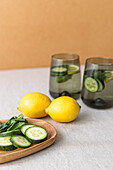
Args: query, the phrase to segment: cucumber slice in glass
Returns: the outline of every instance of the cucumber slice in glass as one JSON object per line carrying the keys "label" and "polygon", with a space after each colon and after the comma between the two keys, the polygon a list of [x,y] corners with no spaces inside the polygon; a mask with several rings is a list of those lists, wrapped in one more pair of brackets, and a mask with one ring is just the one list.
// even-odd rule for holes
{"label": "cucumber slice in glass", "polygon": [[54,66],[51,70],[51,76],[57,76],[61,75],[62,76],[67,74],[67,68],[64,66]]}
{"label": "cucumber slice in glass", "polygon": [[58,76],[56,80],[58,84],[59,83],[62,83],[68,81],[70,78],[71,80],[71,75],[67,75],[63,76]]}
{"label": "cucumber slice in glass", "polygon": [[16,149],[15,145],[14,147],[11,141],[10,140],[11,137],[10,136],[8,137],[0,137],[0,150],[6,151],[10,151]]}
{"label": "cucumber slice in glass", "polygon": [[17,135],[21,133],[20,130],[11,130],[13,131],[2,132],[1,135],[3,137],[15,135]]}
{"label": "cucumber slice in glass", "polygon": [[32,143],[39,143],[47,139],[47,131],[43,128],[39,126],[34,126],[29,128],[25,131],[25,135],[28,140]]}
{"label": "cucumber slice in glass", "polygon": [[33,127],[35,125],[31,124],[26,124],[28,125],[23,125],[21,128],[21,132],[25,135],[26,128],[27,130],[29,127]]}
{"label": "cucumber slice in glass", "polygon": [[12,136],[10,140],[15,147],[20,148],[26,148],[32,145],[31,144],[24,136],[19,135],[15,135],[13,136]]}
{"label": "cucumber slice in glass", "polygon": [[94,70],[93,73],[93,77],[96,79],[103,79],[104,77],[104,72],[100,70]]}
{"label": "cucumber slice in glass", "polygon": [[106,77],[113,77],[113,71],[104,71],[105,78]]}
{"label": "cucumber slice in glass", "polygon": [[98,83],[98,92],[100,92],[104,89],[105,85],[104,84],[101,80],[97,79],[96,80]]}
{"label": "cucumber slice in glass", "polygon": [[84,85],[86,89],[90,92],[95,93],[93,92],[97,92],[98,88],[98,84],[96,80],[95,79],[91,77],[87,77],[84,82]]}

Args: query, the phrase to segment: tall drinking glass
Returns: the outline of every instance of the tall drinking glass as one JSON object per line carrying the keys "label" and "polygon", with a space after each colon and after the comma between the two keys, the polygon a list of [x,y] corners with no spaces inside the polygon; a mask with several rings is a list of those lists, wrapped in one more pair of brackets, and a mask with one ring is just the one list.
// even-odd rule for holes
{"label": "tall drinking glass", "polygon": [[60,96],[70,96],[76,99],[78,99],[80,94],[81,79],[80,78],[80,69],[79,56],[75,54],[69,53],[62,53],[60,54],[56,54],[52,56],[51,64],[50,75],[50,84],[49,88],[50,93],[53,98],[56,98]]}
{"label": "tall drinking glass", "polygon": [[86,61],[85,69],[84,74],[82,92],[81,97],[84,103],[90,107],[95,108],[102,109],[106,108],[113,107],[113,59],[102,57],[96,57],[94,58],[88,58]]}

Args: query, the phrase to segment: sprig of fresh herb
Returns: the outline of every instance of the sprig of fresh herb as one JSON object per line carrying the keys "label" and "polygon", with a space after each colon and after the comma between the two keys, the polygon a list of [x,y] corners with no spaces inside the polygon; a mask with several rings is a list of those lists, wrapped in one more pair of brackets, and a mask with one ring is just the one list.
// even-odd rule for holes
{"label": "sprig of fresh herb", "polygon": [[11,117],[6,124],[5,122],[1,123],[0,124],[0,132],[10,131],[11,130],[20,129],[22,125],[23,126],[26,122],[27,123],[29,122],[25,119],[24,118],[23,114],[20,114],[18,117],[16,116]]}

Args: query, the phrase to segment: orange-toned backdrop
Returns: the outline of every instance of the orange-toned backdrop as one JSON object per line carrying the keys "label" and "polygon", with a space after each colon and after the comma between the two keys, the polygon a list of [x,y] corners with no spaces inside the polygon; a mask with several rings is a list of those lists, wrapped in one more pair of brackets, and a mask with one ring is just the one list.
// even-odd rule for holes
{"label": "orange-toned backdrop", "polygon": [[0,69],[22,68],[35,67],[40,67],[49,66],[50,62],[50,56],[55,53],[64,52],[71,52],[79,54],[81,58],[81,63],[84,63],[85,59],[90,56],[102,56],[113,57],[113,0],[31,0],[1,0],[0,3]]}

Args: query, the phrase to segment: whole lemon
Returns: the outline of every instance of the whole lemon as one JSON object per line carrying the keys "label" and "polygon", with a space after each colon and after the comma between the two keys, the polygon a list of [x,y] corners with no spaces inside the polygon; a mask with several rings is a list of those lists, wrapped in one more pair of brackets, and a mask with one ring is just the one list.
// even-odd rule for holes
{"label": "whole lemon", "polygon": [[50,117],[55,120],[59,122],[69,122],[74,120],[78,115],[80,111],[80,107],[76,100],[70,97],[66,96],[61,96],[63,97],[59,97],[52,101],[48,108],[45,109],[46,113],[49,114]]}
{"label": "whole lemon", "polygon": [[33,92],[35,93],[30,93],[26,95],[22,98],[21,102],[18,108],[19,111],[23,112],[24,115],[31,118],[39,118],[47,116],[46,112],[45,111],[46,108],[50,105],[51,101],[48,96],[47,96],[43,94],[38,92]]}

